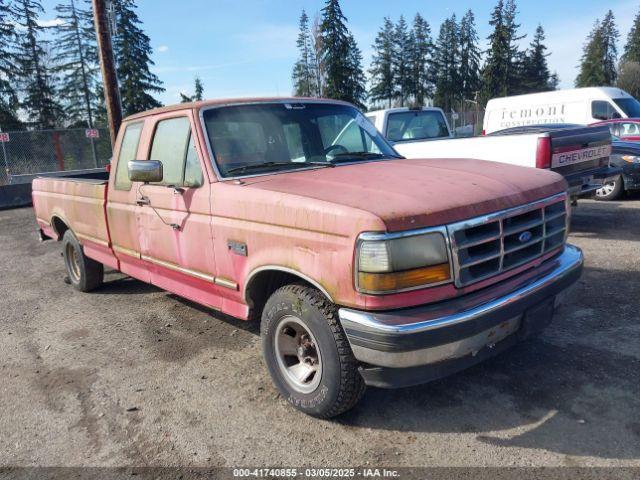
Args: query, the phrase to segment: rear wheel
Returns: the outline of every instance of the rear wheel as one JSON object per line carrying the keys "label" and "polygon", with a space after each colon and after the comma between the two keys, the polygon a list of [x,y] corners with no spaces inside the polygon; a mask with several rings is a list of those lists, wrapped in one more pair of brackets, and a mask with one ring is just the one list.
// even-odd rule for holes
{"label": "rear wheel", "polygon": [[615,200],[619,198],[623,194],[624,188],[624,183],[622,177],[618,175],[614,180],[603,185],[604,186],[596,191],[596,199],[606,201]]}
{"label": "rear wheel", "polygon": [[316,289],[302,285],[287,285],[277,290],[268,300],[262,313],[261,332],[264,359],[275,385],[282,395],[295,407],[305,413],[320,418],[332,418],[352,408],[364,394],[365,385],[347,339],[338,321],[336,307]]}
{"label": "rear wheel", "polygon": [[64,235],[62,242],[64,259],[69,281],[76,290],[83,292],[88,292],[100,286],[103,282],[104,268],[102,264],[90,258],[85,255],[79,242],[71,230],[67,230]]}

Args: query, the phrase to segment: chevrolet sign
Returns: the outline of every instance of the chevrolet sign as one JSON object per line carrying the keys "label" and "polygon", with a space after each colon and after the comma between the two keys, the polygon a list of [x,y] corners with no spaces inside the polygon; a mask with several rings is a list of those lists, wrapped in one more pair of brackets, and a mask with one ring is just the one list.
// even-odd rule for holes
{"label": "chevrolet sign", "polygon": [[587,161],[599,159],[611,156],[611,145],[603,145],[584,149],[575,150],[559,153],[554,153],[552,157],[552,168],[565,166]]}

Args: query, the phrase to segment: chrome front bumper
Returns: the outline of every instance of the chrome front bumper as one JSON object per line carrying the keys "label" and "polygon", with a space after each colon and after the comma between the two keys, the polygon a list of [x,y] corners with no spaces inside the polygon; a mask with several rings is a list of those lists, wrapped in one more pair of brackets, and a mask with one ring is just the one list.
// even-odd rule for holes
{"label": "chrome front bumper", "polygon": [[[575,282],[582,275],[583,253],[576,247],[567,245],[561,254],[545,262],[527,275],[521,274],[518,278],[505,281],[465,296],[436,304],[384,312],[370,312],[340,308],[339,317],[356,358],[365,365],[361,372],[369,384],[386,387],[400,386],[425,382],[463,368],[490,356],[488,350],[499,351],[494,347],[510,343],[514,339],[535,334],[551,321],[557,296]],[[423,367],[431,367],[432,372],[419,370]]]}

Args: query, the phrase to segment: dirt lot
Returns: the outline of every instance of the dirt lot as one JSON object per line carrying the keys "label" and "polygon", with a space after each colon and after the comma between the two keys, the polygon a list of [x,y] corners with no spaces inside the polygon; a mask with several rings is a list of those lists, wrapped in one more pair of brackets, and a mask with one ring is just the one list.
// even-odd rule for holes
{"label": "dirt lot", "polygon": [[256,327],[220,317],[168,293],[110,272],[105,286],[93,294],[80,294],[63,282],[64,273],[59,244],[36,242],[34,219],[30,208],[0,212],[0,465],[84,465],[313,466],[534,465],[575,466],[640,465],[640,197],[611,204],[584,201],[575,212],[571,241],[584,249],[587,258],[585,273],[569,303],[558,313],[554,323],[541,338],[522,345],[495,359],[450,378],[424,386],[396,391],[370,389],[359,407],[336,421],[319,421],[294,411],[276,392],[262,363]]}

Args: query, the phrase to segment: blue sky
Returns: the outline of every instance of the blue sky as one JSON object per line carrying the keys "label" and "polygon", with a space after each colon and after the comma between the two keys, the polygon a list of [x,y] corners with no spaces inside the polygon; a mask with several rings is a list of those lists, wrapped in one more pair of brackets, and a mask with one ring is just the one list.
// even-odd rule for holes
{"label": "blue sky", "polygon": [[[299,16],[303,7],[312,18],[321,10],[324,0],[138,0],[138,13],[151,40],[154,51],[155,71],[168,90],[159,97],[165,103],[177,103],[180,91],[191,92],[195,75],[199,75],[203,81],[207,98],[265,95],[287,95],[291,93],[291,69],[297,54],[295,44]],[[583,44],[596,18],[602,18],[610,7],[614,12],[623,44],[640,5],[640,0],[520,0],[518,4],[521,33],[528,34],[523,43],[528,43],[539,22],[544,26],[551,55],[549,61],[551,69],[558,72],[562,87],[571,87],[575,78]],[[396,20],[401,14],[410,19],[419,11],[428,21],[435,37],[443,19],[455,12],[459,17],[470,7],[475,13],[483,48],[489,31],[488,19],[496,0],[477,0],[465,2],[422,0],[342,0],[342,7],[368,66],[372,51],[371,46],[384,15]],[[46,13],[42,18],[46,23],[55,20],[54,0],[43,0]]]}

